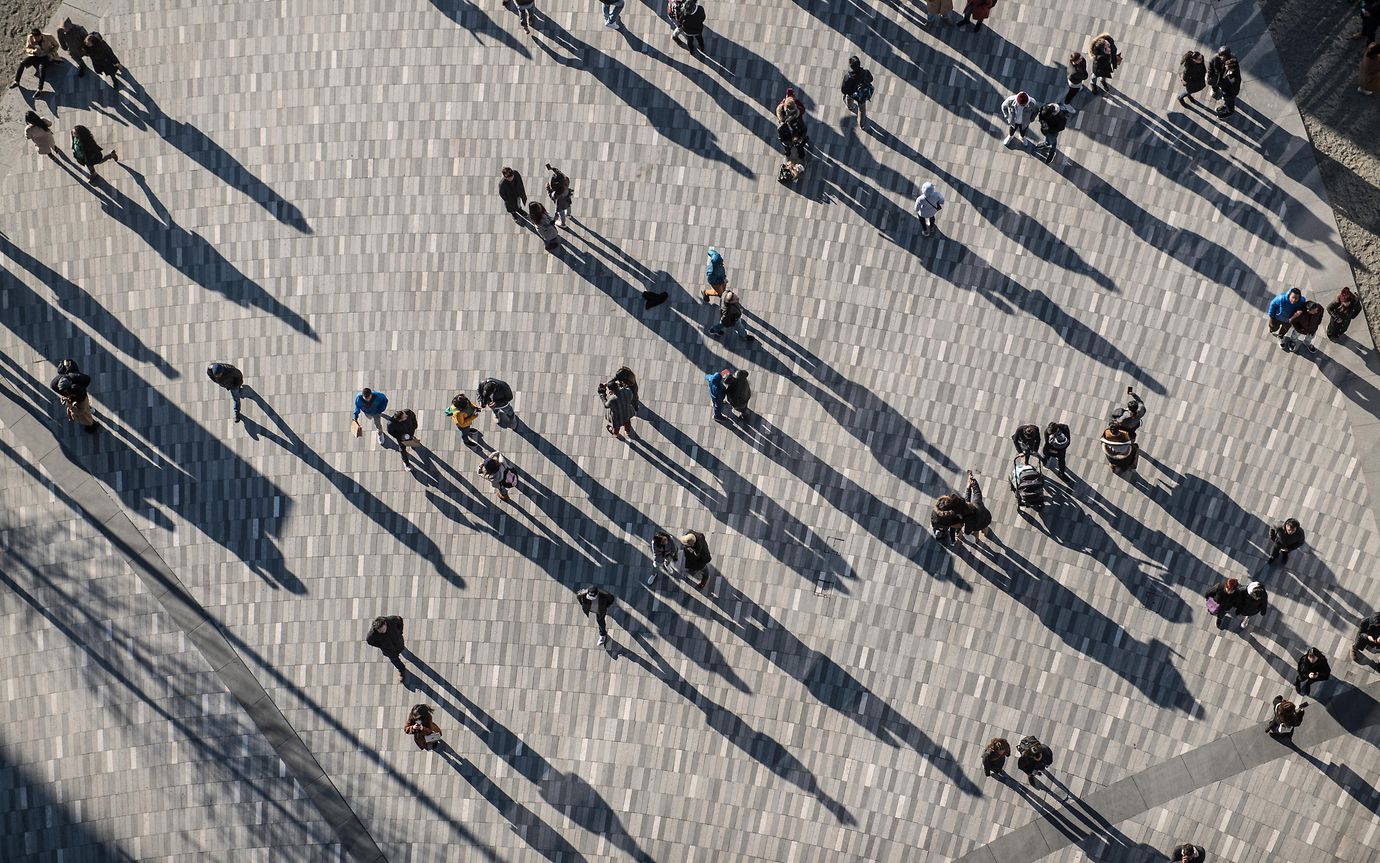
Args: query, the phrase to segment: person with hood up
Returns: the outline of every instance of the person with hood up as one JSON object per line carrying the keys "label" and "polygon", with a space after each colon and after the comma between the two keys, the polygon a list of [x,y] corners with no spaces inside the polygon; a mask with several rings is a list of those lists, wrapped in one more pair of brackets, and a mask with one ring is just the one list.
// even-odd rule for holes
{"label": "person with hood up", "polygon": [[1007,98],[1001,105],[1001,113],[1008,126],[1008,136],[1005,141],[1005,145],[1010,146],[1015,140],[1018,134],[1024,143],[1029,125],[1035,119],[1037,108],[1034,102],[1025,91],[1020,91]]}
{"label": "person with hood up", "polygon": [[1207,68],[1206,63],[1201,53],[1195,50],[1190,50],[1183,55],[1180,67],[1180,78],[1183,89],[1177,100],[1181,106],[1186,106],[1189,100],[1198,101],[1193,97],[1206,87]]}
{"label": "person with hood up", "polygon": [[1287,291],[1277,294],[1268,305],[1269,331],[1272,336],[1278,337],[1281,349],[1290,350],[1292,346],[1286,343],[1293,315],[1304,306],[1306,300],[1299,288],[1291,288]]}
{"label": "person with hood up", "polygon": [[[1312,300],[1307,300],[1303,307],[1294,313],[1290,319],[1291,329],[1300,336],[1299,341],[1312,353],[1317,353],[1317,347],[1313,344],[1313,340],[1324,316],[1324,309],[1322,305]],[[1294,339],[1289,339],[1289,350],[1295,349]]]}
{"label": "person with hood up", "polygon": [[936,188],[933,182],[927,180],[921,187],[920,193],[915,202],[915,212],[921,224],[922,235],[928,237],[934,234],[936,217],[945,202],[945,198]]}
{"label": "person with hood up", "polygon": [[601,382],[598,386],[598,391],[605,410],[606,430],[613,436],[621,439],[624,432],[629,438],[635,435],[631,423],[636,414],[637,402],[632,390],[618,381],[612,381],[607,384]]}
{"label": "person with hood up", "polygon": [[1328,338],[1335,341],[1346,332],[1350,325],[1351,321],[1361,314],[1362,308],[1359,300],[1349,287],[1343,287],[1335,301],[1327,306],[1329,320],[1326,330]]}
{"label": "person with hood up", "polygon": [[741,418],[746,419],[748,415],[748,407],[751,396],[751,392],[748,381],[748,374],[746,370],[739,369],[732,374],[726,385],[726,400],[733,409],[737,410]]}
{"label": "person with hood up", "polygon": [[708,386],[711,399],[712,411],[712,419],[717,422],[726,418],[723,408],[727,395],[727,384],[733,373],[730,369],[726,368],[716,373],[707,373],[705,376]]}
{"label": "person with hood up", "polygon": [[1040,131],[1043,137],[1043,142],[1034,148],[1035,154],[1047,164],[1051,163],[1056,153],[1058,137],[1066,129],[1068,119],[1074,109],[1055,103],[1048,103],[1041,108],[1037,115]]}
{"label": "person with hood up", "polygon": [[711,298],[721,296],[728,288],[728,280],[722,255],[716,248],[711,246],[707,252],[707,262],[705,271],[707,286],[702,292],[702,301],[709,304]]}
{"label": "person with hood up", "polygon": [[874,90],[873,77],[870,71],[862,68],[860,60],[857,56],[851,56],[848,62],[848,70],[845,74],[841,87],[845,102],[850,111],[856,111],[860,128],[866,121],[866,104],[872,98]]}
{"label": "person with hood up", "polygon": [[1097,93],[1100,82],[1103,93],[1109,92],[1111,78],[1123,60],[1112,36],[1107,33],[1102,33],[1092,39],[1089,46],[1089,55],[1092,61],[1092,79],[1090,85],[1092,92]]}
{"label": "person with hood up", "polygon": [[1236,609],[1236,613],[1240,620],[1240,630],[1248,629],[1250,618],[1256,616],[1264,617],[1269,611],[1268,595],[1263,585],[1259,581],[1254,581],[1249,584]]}

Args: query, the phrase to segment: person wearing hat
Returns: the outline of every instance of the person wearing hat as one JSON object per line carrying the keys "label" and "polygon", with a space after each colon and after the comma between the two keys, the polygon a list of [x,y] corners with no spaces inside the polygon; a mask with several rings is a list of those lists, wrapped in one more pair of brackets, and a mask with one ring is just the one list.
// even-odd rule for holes
{"label": "person wearing hat", "polygon": [[744,322],[744,311],[738,294],[734,291],[728,290],[721,296],[720,317],[719,323],[709,329],[709,335],[718,338],[722,337],[726,330],[735,332],[746,341],[755,341],[756,337],[749,333]]}
{"label": "person wearing hat", "polygon": [[1237,615],[1241,618],[1240,629],[1244,630],[1248,628],[1250,618],[1257,615],[1263,617],[1269,610],[1268,595],[1263,585],[1257,581],[1251,581],[1248,586],[1236,609]]}
{"label": "person wearing hat", "polygon": [[726,417],[723,405],[728,393],[728,382],[734,372],[726,368],[716,373],[709,373],[705,375],[708,384],[712,407],[712,420],[717,421],[723,421]]}
{"label": "person wearing hat", "polygon": [[208,379],[230,392],[233,405],[233,419],[235,423],[241,423],[241,408],[242,390],[244,383],[243,375],[239,369],[228,363],[216,362],[209,365],[206,371]]}
{"label": "person wearing hat", "polygon": [[50,382],[51,389],[58,394],[70,421],[80,424],[88,433],[95,433],[99,428],[93,417],[88,391],[91,381],[90,376],[82,372],[76,362],[71,359],[64,359],[57,366],[58,375]]}
{"label": "person wearing hat", "polygon": [[608,642],[608,635],[606,621],[606,613],[615,603],[615,596],[593,584],[577,592],[577,599],[586,618],[593,610],[599,634],[598,644],[602,646]]}
{"label": "person wearing hat", "polygon": [[934,234],[936,217],[945,202],[945,198],[936,188],[933,182],[927,180],[921,187],[920,193],[915,202],[915,212],[920,222],[922,235],[928,237]]}
{"label": "person wearing hat", "polygon": [[1001,113],[1008,126],[1008,136],[1004,144],[1009,146],[1014,142],[1017,135],[1025,142],[1029,125],[1036,117],[1037,107],[1026,91],[1020,91],[1009,97],[1001,103]]}
{"label": "person wearing hat", "polygon": [[1337,299],[1325,308],[1330,318],[1325,332],[1329,339],[1335,341],[1347,331],[1352,320],[1361,314],[1362,308],[1359,300],[1349,287],[1343,287],[1338,295]]}

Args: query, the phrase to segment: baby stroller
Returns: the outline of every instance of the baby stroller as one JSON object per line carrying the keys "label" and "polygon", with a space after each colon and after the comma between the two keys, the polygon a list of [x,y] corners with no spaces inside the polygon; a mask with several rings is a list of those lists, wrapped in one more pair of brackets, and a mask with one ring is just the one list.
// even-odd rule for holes
{"label": "baby stroller", "polygon": [[1016,497],[1018,507],[1025,507],[1037,511],[1042,510],[1046,499],[1044,475],[1038,460],[1032,465],[1027,454],[1014,457],[1012,471],[1010,475],[1010,486]]}

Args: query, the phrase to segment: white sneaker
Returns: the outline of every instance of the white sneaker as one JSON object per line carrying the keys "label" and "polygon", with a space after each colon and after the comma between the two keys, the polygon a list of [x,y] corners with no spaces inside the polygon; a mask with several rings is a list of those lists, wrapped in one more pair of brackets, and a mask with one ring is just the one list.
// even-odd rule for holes
{"label": "white sneaker", "polygon": [[644,578],[644,585],[650,586],[654,584],[656,580],[657,574],[654,570]]}
{"label": "white sneaker", "polygon": [[1009,135],[1004,142],[1005,146],[1010,146],[1015,140],[1015,135]]}
{"label": "white sneaker", "polygon": [[377,439],[380,446],[385,446],[385,435],[381,432],[377,434]]}
{"label": "white sneaker", "polygon": [[607,643],[608,638],[604,635],[600,635],[598,641],[598,646],[602,646]]}

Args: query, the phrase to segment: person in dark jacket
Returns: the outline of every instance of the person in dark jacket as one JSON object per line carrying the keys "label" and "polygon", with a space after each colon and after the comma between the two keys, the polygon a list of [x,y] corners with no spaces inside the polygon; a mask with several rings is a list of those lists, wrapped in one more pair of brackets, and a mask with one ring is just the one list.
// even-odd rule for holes
{"label": "person in dark jacket", "polygon": [[548,196],[553,203],[556,213],[555,221],[556,225],[563,228],[567,226],[573,201],[573,190],[570,179],[564,173],[546,163],[545,168],[551,173],[546,188]]}
{"label": "person in dark jacket", "polygon": [[1044,433],[1044,444],[1042,458],[1045,465],[1056,471],[1061,478],[1067,481],[1066,452],[1071,442],[1071,435],[1068,425],[1052,421],[1046,427]]}
{"label": "person in dark jacket", "polygon": [[699,590],[703,591],[707,585],[710,574],[709,565],[712,560],[712,556],[708,547],[706,538],[702,532],[691,530],[687,530],[679,539],[681,544],[685,569],[688,574],[699,574],[699,578],[695,585]]}
{"label": "person in dark jacket", "polygon": [[1236,612],[1240,605],[1244,595],[1237,578],[1228,578],[1223,582],[1206,591],[1204,595],[1209,601],[1209,610],[1215,619],[1216,628],[1220,630],[1227,628],[1227,616]]}
{"label": "person in dark jacket", "polygon": [[1278,559],[1283,563],[1287,563],[1289,552],[1303,545],[1305,541],[1305,535],[1297,519],[1290,518],[1269,529],[1269,536],[1272,546],[1268,559],[1271,563]]}
{"label": "person in dark jacket", "polygon": [[723,406],[727,396],[727,383],[733,374],[730,369],[726,368],[716,373],[707,373],[705,377],[708,385],[712,409],[712,420],[717,421],[725,419],[725,414]]}
{"label": "person in dark jacket", "polygon": [[480,409],[487,409],[491,410],[499,427],[507,427],[515,421],[515,414],[512,405],[514,394],[511,386],[501,380],[492,377],[481,380],[477,388]]}
{"label": "person in dark jacket", "polygon": [[1036,155],[1043,159],[1047,164],[1051,163],[1056,153],[1059,134],[1066,129],[1069,112],[1066,107],[1057,103],[1047,103],[1040,110],[1036,116],[1043,139],[1042,143],[1033,148]]}
{"label": "person in dark jacket", "polygon": [[937,498],[933,504],[930,517],[931,527],[935,538],[945,544],[952,544],[958,541],[963,525],[964,506],[965,501],[957,495],[946,494]]}
{"label": "person in dark jacket", "polygon": [[118,89],[119,85],[116,76],[122,65],[113,50],[98,32],[93,31],[86,36],[83,43],[85,53],[91,60],[94,71],[99,75],[104,75],[108,77],[113,88]]}
{"label": "person in dark jacket", "polygon": [[1330,666],[1326,658],[1318,648],[1312,646],[1298,659],[1295,687],[1297,693],[1306,698],[1310,693],[1311,688],[1314,684],[1330,679]]}
{"label": "person in dark jacket", "polygon": [[1109,91],[1110,81],[1115,71],[1121,63],[1122,57],[1112,36],[1107,33],[1102,33],[1092,39],[1089,46],[1089,54],[1092,64],[1092,79],[1090,85],[1092,92],[1096,93],[1100,84],[1104,93]]}
{"label": "person in dark jacket", "polygon": [[1301,724],[1308,702],[1301,702],[1297,705],[1281,696],[1275,696],[1272,702],[1272,717],[1267,726],[1267,733],[1276,737],[1291,737],[1295,729]]}
{"label": "person in dark jacket", "polygon": [[1013,433],[1011,439],[1018,455],[1037,455],[1040,448],[1041,440],[1039,426],[1032,424],[1021,424]]}
{"label": "person in dark jacket", "polygon": [[1037,741],[1034,745],[1022,751],[1018,760],[1018,768],[1027,775],[1029,784],[1036,785],[1036,777],[1044,774],[1052,762],[1052,752],[1049,747]]}
{"label": "person in dark jacket", "polygon": [[119,161],[117,152],[113,150],[110,154],[105,154],[96,142],[93,135],[88,128],[82,125],[73,126],[72,137],[72,154],[75,161],[88,169],[90,181],[94,183],[99,179],[95,167],[109,160]]}
{"label": "person in dark jacket", "polygon": [[711,336],[718,338],[723,336],[726,330],[734,332],[746,341],[756,341],[756,337],[749,332],[744,321],[744,311],[739,295],[733,289],[724,293],[720,299],[720,319],[718,323],[710,328],[708,332]]}
{"label": "person in dark jacket", "polygon": [[1349,653],[1350,659],[1354,662],[1361,662],[1361,651],[1372,652],[1380,651],[1380,613],[1376,613],[1362,620],[1359,625],[1357,636]]}
{"label": "person in dark jacket", "polygon": [[1221,46],[1218,51],[1207,63],[1206,81],[1211,90],[1211,97],[1215,102],[1223,98],[1220,86],[1220,81],[1225,72],[1226,61],[1234,58],[1232,51],[1228,46]]}
{"label": "person in dark jacket", "polygon": [[606,624],[606,613],[615,603],[615,596],[593,584],[577,592],[577,599],[586,618],[593,610],[599,634],[598,644],[602,646],[608,642],[608,634]]}
{"label": "person in dark jacket", "polygon": [[640,412],[640,394],[639,385],[635,374],[628,366],[621,366],[614,374],[610,380],[609,385],[618,384],[628,388],[631,392],[634,405],[634,417]]}
{"label": "person in dark jacket", "polygon": [[1247,629],[1251,617],[1257,616],[1264,617],[1269,611],[1268,595],[1263,585],[1257,581],[1253,581],[1248,585],[1244,594],[1239,601],[1236,611],[1241,620],[1240,625],[1241,630]]}
{"label": "person in dark jacket", "polygon": [[209,379],[229,392],[232,398],[233,408],[233,419],[235,423],[241,422],[241,412],[242,390],[244,383],[243,375],[239,369],[228,363],[216,362],[207,367],[206,373]]}
{"label": "person in dark jacket", "polygon": [[[685,34],[686,40],[685,46],[693,55],[697,49],[701,52],[706,50],[704,31],[706,13],[703,5],[696,0],[685,0],[680,6],[680,16],[677,20],[677,33]],[[673,33],[673,42],[680,43],[677,35]]]}
{"label": "person in dark jacket", "polygon": [[527,195],[521,175],[514,168],[504,166],[501,172],[502,178],[499,185],[499,193],[506,209],[516,223],[522,224],[524,216],[524,209],[528,203]]}
{"label": "person in dark jacket", "polygon": [[[1313,343],[1313,339],[1324,316],[1324,308],[1317,302],[1310,300],[1305,302],[1304,306],[1293,314],[1290,319],[1291,329],[1300,336],[1299,341],[1308,348],[1310,353],[1317,353],[1317,348]],[[1294,340],[1289,338],[1290,349],[1294,348]]]}
{"label": "person in dark jacket", "polygon": [[1071,52],[1068,58],[1068,70],[1067,75],[1068,89],[1062,103],[1071,106],[1076,95],[1081,92],[1083,83],[1089,78],[1086,59],[1080,52]]}
{"label": "person in dark jacket", "polygon": [[990,510],[985,506],[980,485],[970,469],[967,473],[967,484],[965,496],[965,505],[961,511],[963,533],[979,540],[989,534],[989,529],[993,519]]}
{"label": "person in dark jacket", "polygon": [[874,93],[873,77],[870,71],[862,68],[860,60],[857,56],[851,56],[848,62],[848,70],[845,74],[840,88],[849,111],[856,111],[860,128],[866,121],[866,105]]}
{"label": "person in dark jacket", "polygon": [[69,420],[81,426],[89,433],[95,433],[99,427],[94,420],[88,390],[92,380],[89,375],[82,372],[76,362],[71,359],[65,359],[56,366],[58,373],[50,383],[50,387],[59,397],[66,410]]}
{"label": "person in dark jacket", "polygon": [[751,396],[751,391],[748,381],[748,374],[746,370],[739,369],[732,374],[726,385],[726,400],[733,409],[737,411],[740,417],[746,419],[748,415],[748,407]]}
{"label": "person in dark jacket", "polygon": [[398,444],[403,465],[411,473],[414,469],[410,459],[410,450],[421,444],[416,436],[418,421],[415,412],[409,409],[402,409],[395,412],[389,419],[387,425],[388,434],[394,438]]}
{"label": "person in dark jacket", "polygon": [[1205,852],[1202,847],[1193,845],[1189,843],[1185,843],[1178,846],[1171,852],[1170,857],[1171,863],[1202,863],[1205,859]]}
{"label": "person in dark jacket", "polygon": [[403,633],[404,622],[401,616],[381,616],[374,619],[366,639],[367,644],[380,650],[398,671],[398,682],[405,684],[407,679],[407,670],[400,657],[405,648]]}
{"label": "person in dark jacket", "polygon": [[1326,330],[1328,338],[1335,341],[1349,329],[1351,321],[1361,314],[1362,308],[1359,300],[1349,287],[1343,287],[1335,301],[1327,306],[1329,320]]}
{"label": "person in dark jacket", "polygon": [[601,383],[598,387],[598,392],[605,410],[606,430],[613,436],[621,439],[622,432],[631,437],[635,435],[631,423],[636,413],[636,400],[631,389],[616,381],[607,384]]}
{"label": "person in dark jacket", "polygon": [[1004,738],[992,738],[983,751],[981,760],[985,776],[990,777],[1004,772],[1004,765],[1011,752],[1010,743]]}
{"label": "person in dark jacket", "polygon": [[73,61],[78,67],[77,77],[83,77],[87,71],[84,41],[88,35],[88,31],[80,25],[76,24],[68,16],[55,33],[59,44],[71,57]]}
{"label": "person in dark jacket", "polygon": [[1115,408],[1109,418],[1109,426],[1126,432],[1129,436],[1131,441],[1135,441],[1138,430],[1147,412],[1145,404],[1139,395],[1134,391],[1133,387],[1128,386],[1126,393],[1128,398],[1124,407]]}
{"label": "person in dark jacket", "polygon": [[1233,57],[1225,60],[1222,71],[1218,79],[1217,86],[1221,94],[1223,104],[1217,109],[1216,114],[1219,118],[1226,118],[1234,114],[1236,104],[1242,85],[1242,80],[1238,60]]}
{"label": "person in dark jacket", "polygon": [[1207,65],[1201,53],[1195,50],[1191,50],[1185,53],[1181,61],[1180,72],[1180,78],[1183,89],[1178,98],[1179,105],[1186,107],[1188,100],[1198,101],[1193,96],[1206,88],[1207,70]]}

